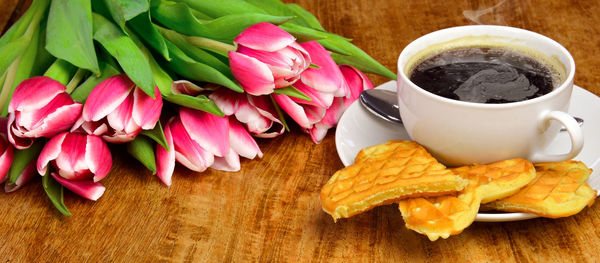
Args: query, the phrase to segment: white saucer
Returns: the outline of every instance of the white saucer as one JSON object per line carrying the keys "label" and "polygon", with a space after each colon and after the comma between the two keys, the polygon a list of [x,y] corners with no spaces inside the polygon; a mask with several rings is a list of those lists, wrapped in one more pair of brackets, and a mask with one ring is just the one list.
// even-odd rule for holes
{"label": "white saucer", "polygon": [[[346,111],[341,118],[337,126],[335,138],[338,155],[345,166],[352,164],[355,157],[361,149],[391,140],[406,139],[411,139],[402,125],[388,122],[373,115],[360,105],[359,101],[355,101]],[[575,85],[568,112],[575,116],[583,118],[584,147],[580,154],[573,159],[583,162],[594,171],[587,182],[593,189],[600,190],[600,149],[600,116],[600,97]],[[534,218],[538,216],[527,213],[499,213],[495,214],[485,213],[479,213],[475,221],[488,222],[513,221]],[[561,153],[569,149],[570,145],[568,134],[563,132],[559,134],[545,152],[552,153]],[[396,91],[396,81],[390,81],[375,88]]]}

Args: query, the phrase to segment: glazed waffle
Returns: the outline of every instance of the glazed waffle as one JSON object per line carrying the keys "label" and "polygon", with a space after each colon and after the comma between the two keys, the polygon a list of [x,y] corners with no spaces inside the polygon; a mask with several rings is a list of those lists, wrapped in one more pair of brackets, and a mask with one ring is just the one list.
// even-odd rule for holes
{"label": "glazed waffle", "polygon": [[585,182],[588,178],[591,172],[583,163],[575,161],[568,161],[556,163],[544,163],[536,165],[536,178],[529,184],[514,195],[488,204],[485,207],[503,211],[512,212],[526,212],[535,214],[544,217],[554,218],[570,216],[579,212],[587,206],[591,206],[595,199],[597,192],[589,187]]}
{"label": "glazed waffle", "polygon": [[423,196],[435,196],[453,193],[462,190],[469,182],[457,176],[431,156],[423,147],[412,141],[391,141],[386,143],[366,148],[359,153],[354,164],[340,170],[336,172],[322,189],[321,194],[322,209],[335,219],[346,218],[380,205],[392,203],[403,198]]}
{"label": "glazed waffle", "polygon": [[447,238],[451,235],[459,234],[475,220],[482,200],[493,200],[511,195],[535,178],[535,169],[531,162],[521,159],[513,159],[485,165],[479,165],[465,166],[451,170],[463,178],[469,180],[469,185],[457,196],[443,196],[432,198],[413,198],[399,201],[399,208],[405,221],[407,228],[428,236],[431,241],[436,241],[439,237]]}

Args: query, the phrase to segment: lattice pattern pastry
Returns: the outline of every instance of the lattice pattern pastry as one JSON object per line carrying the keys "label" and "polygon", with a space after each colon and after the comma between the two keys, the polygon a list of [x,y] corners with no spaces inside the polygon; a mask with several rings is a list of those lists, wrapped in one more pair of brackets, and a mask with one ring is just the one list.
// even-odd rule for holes
{"label": "lattice pattern pastry", "polygon": [[451,235],[459,234],[475,220],[482,200],[491,200],[508,196],[517,191],[535,178],[535,169],[531,162],[521,159],[512,159],[485,165],[479,165],[465,166],[451,170],[463,178],[469,180],[469,184],[458,196],[443,196],[432,198],[413,198],[399,201],[399,207],[407,227],[417,232],[428,236],[430,240],[434,241],[441,237],[446,239]]}
{"label": "lattice pattern pastry", "polygon": [[335,173],[321,191],[321,199],[323,210],[331,215],[335,220],[348,217],[363,212],[380,205],[392,203],[403,198],[423,196],[435,196],[458,192],[467,185],[468,181],[457,176],[431,156],[423,147],[412,141],[391,141],[386,143],[366,148],[359,153],[354,164],[340,170]]}
{"label": "lattice pattern pastry", "polygon": [[486,208],[492,208],[498,210],[510,212],[529,212],[544,217],[554,218],[570,216],[576,214],[582,210],[587,206],[591,206],[598,193],[585,183],[591,172],[583,163],[574,161],[567,161],[565,162],[536,164],[536,178],[529,184],[514,195],[488,204],[487,203]]}

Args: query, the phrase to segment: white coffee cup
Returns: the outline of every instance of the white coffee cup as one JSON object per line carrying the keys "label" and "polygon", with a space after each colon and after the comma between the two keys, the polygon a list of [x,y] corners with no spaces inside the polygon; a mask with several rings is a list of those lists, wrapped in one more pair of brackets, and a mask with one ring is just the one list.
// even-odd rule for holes
{"label": "white coffee cup", "polygon": [[[573,86],[575,67],[573,58],[565,48],[551,39],[533,32],[516,28],[502,26],[472,25],[444,29],[423,36],[410,43],[401,53],[398,60],[398,94],[399,110],[406,130],[412,139],[424,146],[438,159],[449,166],[454,166],[478,163],[483,164],[513,158],[524,158],[536,162],[562,161],[575,157],[583,148],[583,137],[582,130],[572,116],[567,113]],[[562,71],[562,83],[549,93],[529,100],[500,104],[489,104],[459,101],[439,96],[422,89],[410,81],[408,75],[414,66],[425,57],[447,50],[462,47],[478,47],[480,46],[505,47],[521,51],[555,65]],[[566,129],[571,139],[571,148],[564,154],[548,154],[543,151],[555,137],[563,125]]]}

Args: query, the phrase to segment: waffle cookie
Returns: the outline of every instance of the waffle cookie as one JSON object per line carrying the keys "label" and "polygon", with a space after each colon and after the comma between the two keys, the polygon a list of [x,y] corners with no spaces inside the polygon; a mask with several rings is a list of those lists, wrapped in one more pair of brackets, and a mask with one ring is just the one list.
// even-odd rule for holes
{"label": "waffle cookie", "polygon": [[570,216],[578,213],[587,206],[591,206],[595,199],[597,193],[585,183],[591,172],[582,162],[568,161],[564,162],[536,164],[536,178],[529,184],[514,195],[488,204],[485,207],[503,211],[512,212],[529,212],[544,217],[554,218]]}
{"label": "waffle cookie", "polygon": [[478,212],[481,200],[481,193],[478,189],[476,181],[470,181],[467,187],[458,195],[444,196],[429,198],[412,198],[399,201],[398,204],[407,228],[425,235],[432,241],[434,241],[441,237],[445,239],[452,235],[459,234],[467,227],[472,224]]}
{"label": "waffle cookie", "polygon": [[457,176],[431,156],[423,147],[413,141],[392,141],[385,143],[365,148],[357,156],[355,163],[336,172],[321,190],[321,201],[323,210],[329,214],[336,220],[340,218],[346,218],[380,205],[392,203],[402,198],[425,196],[436,196],[458,192],[467,185],[468,181]]}
{"label": "waffle cookie", "polygon": [[488,203],[492,201],[507,197],[514,194],[533,180],[536,175],[536,170],[533,164],[529,161],[522,159],[512,159],[501,161],[485,165],[477,165],[466,166],[450,169],[463,178],[476,181],[480,191],[482,192],[482,198],[481,203]]}
{"label": "waffle cookie", "polygon": [[399,208],[407,227],[417,232],[428,236],[431,241],[436,241],[439,237],[447,238],[451,235],[459,234],[474,221],[483,200],[493,200],[511,195],[527,184],[535,178],[535,169],[531,162],[521,159],[511,159],[490,164],[465,166],[451,169],[455,173],[465,179],[469,180],[469,184],[458,196],[443,196],[432,198],[413,198],[399,201]]}

